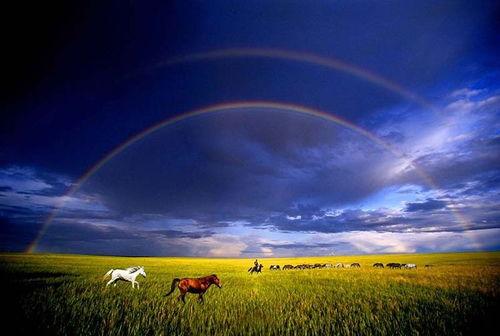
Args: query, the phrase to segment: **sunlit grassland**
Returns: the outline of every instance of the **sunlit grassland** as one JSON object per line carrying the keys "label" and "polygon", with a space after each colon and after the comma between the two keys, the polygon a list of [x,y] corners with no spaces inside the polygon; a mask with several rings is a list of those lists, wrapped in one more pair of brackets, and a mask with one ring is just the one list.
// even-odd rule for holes
{"label": "sunlit grassland", "polygon": [[[54,334],[105,335],[156,335],[169,334],[190,335],[211,334],[224,335],[247,334],[257,335],[274,334],[319,335],[342,334],[349,335],[478,334],[489,325],[495,325],[499,307],[500,269],[500,252],[470,253],[322,257],[275,259],[261,259],[265,267],[263,274],[250,275],[246,272],[253,260],[245,259],[163,258],[4,254],[0,255],[3,278],[2,290],[4,298],[8,298],[9,322],[14,322],[19,332],[38,332]],[[174,277],[199,277],[216,273],[222,281],[223,289],[212,287],[206,292],[204,305],[197,304],[196,295],[188,294],[185,306],[176,300],[178,292],[164,298]],[[134,265],[145,266],[147,278],[138,277],[141,288],[133,290],[130,283],[121,282],[115,287],[106,288],[102,276],[111,268],[125,268]],[[268,271],[270,264],[337,263],[359,262],[362,269],[324,269],[277,271]],[[373,269],[374,262],[418,263],[418,270]],[[434,269],[424,269],[425,263],[434,265]]]}

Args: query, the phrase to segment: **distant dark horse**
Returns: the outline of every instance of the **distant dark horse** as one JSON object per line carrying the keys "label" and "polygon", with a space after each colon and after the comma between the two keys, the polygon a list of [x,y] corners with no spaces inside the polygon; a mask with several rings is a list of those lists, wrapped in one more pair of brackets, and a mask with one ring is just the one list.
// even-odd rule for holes
{"label": "distant dark horse", "polygon": [[399,263],[389,263],[385,266],[388,268],[394,269],[398,268],[396,269],[401,269],[401,264]]}
{"label": "distant dark horse", "polygon": [[195,293],[199,294],[198,301],[203,304],[203,295],[212,284],[214,284],[220,288],[222,288],[219,278],[214,273],[212,275],[200,278],[183,278],[181,279],[177,278],[173,279],[171,286],[171,290],[164,296],[167,296],[174,292],[176,284],[178,283],[178,287],[180,291],[180,296],[179,294],[178,300],[182,300],[185,304],[185,297],[186,293]]}
{"label": "distant dark horse", "polygon": [[263,265],[261,264],[257,265],[259,266],[254,266],[248,269],[248,272],[251,274],[255,273],[253,272],[260,273],[262,272]]}

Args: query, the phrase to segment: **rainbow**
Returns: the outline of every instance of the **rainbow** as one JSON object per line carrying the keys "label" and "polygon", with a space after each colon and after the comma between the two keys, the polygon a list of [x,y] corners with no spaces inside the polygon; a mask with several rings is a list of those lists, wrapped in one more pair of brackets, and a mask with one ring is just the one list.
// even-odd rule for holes
{"label": "rainbow", "polygon": [[280,49],[258,48],[229,48],[196,53],[170,58],[166,60],[145,68],[135,73],[129,74],[124,78],[130,78],[157,70],[163,67],[171,66],[186,63],[231,58],[247,58],[251,57],[258,58],[265,58],[286,60],[310,64],[347,73],[360,79],[367,81],[396,93],[410,100],[414,101],[420,105],[441,115],[441,112],[427,100],[415,93],[395,82],[381,76],[366,69],[350,64],[338,59],[302,52]]}
{"label": "rainbow", "polygon": [[[359,134],[368,138],[377,144],[398,156],[404,158],[415,170],[422,178],[425,182],[433,188],[438,189],[437,185],[427,173],[418,167],[408,155],[402,152],[392,145],[374,134],[346,120],[326,112],[317,109],[291,104],[276,102],[243,101],[218,104],[189,111],[166,119],[140,132],[123,143],[110,152],[101,159],[76,181],[66,194],[66,199],[70,197],[94,174],[103,166],[127,148],[151,134],[165,127],[186,119],[209,113],[220,111],[234,111],[244,109],[262,109],[293,112],[308,115],[330,121],[347,128]],[[47,218],[43,224],[37,236],[25,252],[29,253],[34,252],[39,242],[45,233],[60,209],[64,204],[59,207],[54,209]],[[465,229],[470,232],[470,226],[467,220],[452,206],[450,208],[452,212]],[[472,239],[478,248],[480,247],[474,239]]]}

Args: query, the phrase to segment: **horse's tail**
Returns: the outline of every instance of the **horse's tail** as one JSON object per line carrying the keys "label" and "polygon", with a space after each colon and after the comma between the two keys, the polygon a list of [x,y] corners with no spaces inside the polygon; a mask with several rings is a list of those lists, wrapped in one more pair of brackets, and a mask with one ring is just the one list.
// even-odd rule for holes
{"label": "horse's tail", "polygon": [[174,278],[171,285],[171,291],[164,295],[167,296],[169,295],[175,290],[176,284],[180,282],[180,279],[178,278]]}
{"label": "horse's tail", "polygon": [[115,270],[113,269],[109,270],[103,277],[103,281],[104,280],[109,276],[111,275],[111,273]]}

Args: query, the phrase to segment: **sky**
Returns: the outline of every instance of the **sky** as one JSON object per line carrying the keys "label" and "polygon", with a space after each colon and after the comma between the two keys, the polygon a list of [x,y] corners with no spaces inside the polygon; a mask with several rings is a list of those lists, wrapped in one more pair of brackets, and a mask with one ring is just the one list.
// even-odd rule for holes
{"label": "sky", "polygon": [[0,251],[17,251],[142,256],[242,257],[246,258],[499,250],[500,246],[500,61],[499,6],[493,1],[336,1],[173,1],[165,2],[81,1],[11,7],[5,29],[5,86],[0,105]]}

